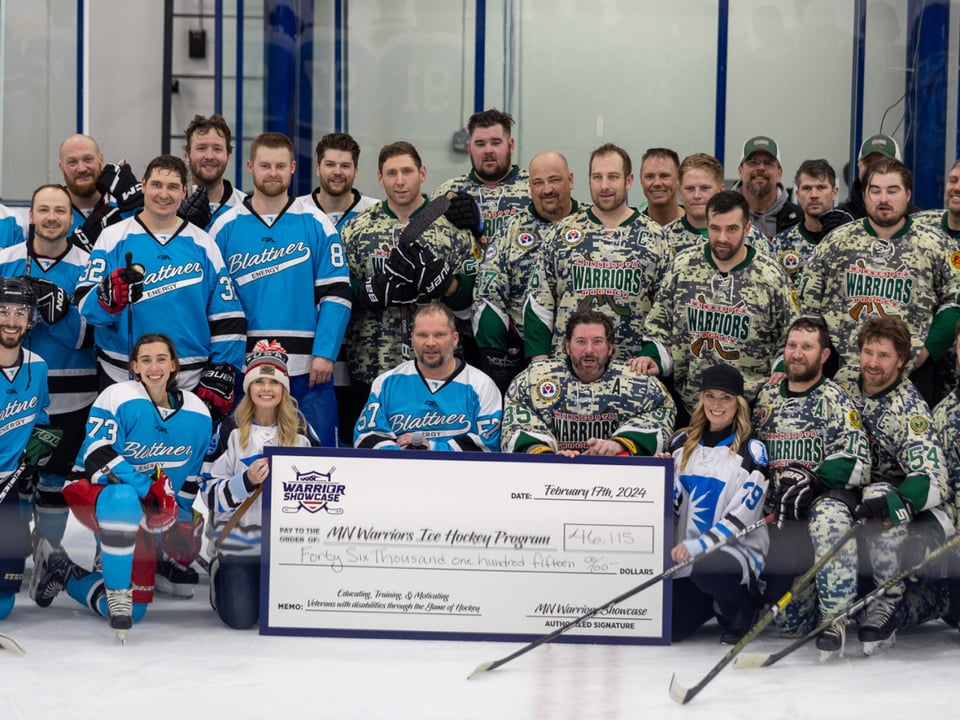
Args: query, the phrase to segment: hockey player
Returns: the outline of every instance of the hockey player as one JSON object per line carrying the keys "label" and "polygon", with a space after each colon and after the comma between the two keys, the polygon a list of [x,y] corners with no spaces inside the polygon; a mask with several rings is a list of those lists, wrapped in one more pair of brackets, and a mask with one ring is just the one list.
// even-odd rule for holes
{"label": "hockey player", "polygon": [[353,187],[356,178],[360,153],[360,146],[353,137],[346,133],[329,133],[321,138],[315,149],[316,163],[316,173],[320,183],[309,196],[320,210],[327,214],[339,232],[347,221],[378,203],[377,199],[363,195]]}
{"label": "hockey player", "polygon": [[0,203],[0,248],[5,248],[22,243],[28,237],[28,230],[22,220],[13,210]]}
{"label": "hockey player", "polygon": [[745,394],[749,402],[753,402],[782,347],[786,332],[798,309],[786,277],[774,260],[744,242],[750,226],[748,205],[741,194],[725,190],[712,196],[707,205],[709,243],[704,249],[689,249],[676,257],[660,287],[659,294],[643,328],[646,342],[638,356],[629,362],[635,372],[667,376],[673,374],[675,385],[689,413],[697,402],[700,377],[707,367],[723,362],[734,365],[744,377]]}
{"label": "hockey player", "polygon": [[[802,317],[790,324],[783,354],[786,376],[780,383],[763,385],[756,402],[753,417],[755,435],[767,448],[778,528],[772,531],[770,550],[764,575],[765,597],[774,603],[813,562],[835,544],[855,522],[853,511],[859,503],[861,488],[869,482],[869,447],[859,412],[845,392],[822,373],[830,353],[827,329],[819,318]],[[780,630],[791,635],[803,635],[856,599],[858,565],[856,540],[850,540],[818,575],[810,590],[774,618]],[[815,643],[824,652],[837,652],[844,646],[845,626],[839,623],[825,630]]]}
{"label": "hockey player", "polygon": [[263,454],[264,446],[309,447],[316,444],[313,433],[289,392],[289,376],[287,372],[287,355],[278,343],[260,339],[246,358],[243,386],[245,392],[234,413],[226,418],[220,429],[217,447],[204,466],[205,489],[216,551],[210,566],[211,588],[211,604],[223,622],[231,628],[242,629],[255,625],[259,617],[260,592],[261,508],[260,494],[263,482],[269,474],[269,460]]}
{"label": "hockey player", "polygon": [[0,277],[0,369],[3,373],[5,389],[0,424],[0,619],[7,617],[13,609],[16,594],[21,588],[26,557],[31,550],[29,526],[22,516],[18,506],[18,484],[26,482],[49,457],[60,437],[52,441],[46,409],[49,403],[47,388],[47,368],[42,358],[22,346],[24,337],[35,321],[36,305],[29,283],[19,278]]}
{"label": "hockey player", "polygon": [[216,220],[229,209],[242,202],[247,195],[224,178],[233,151],[231,130],[225,119],[219,113],[207,117],[196,114],[185,130],[185,160],[188,166],[193,184],[193,191],[182,203],[179,216],[208,231]]}
{"label": "hockey player", "polygon": [[66,188],[60,185],[42,185],[33,192],[29,218],[34,231],[29,241],[0,251],[0,276],[9,277],[22,276],[30,285],[37,302],[37,321],[30,334],[28,347],[46,360],[48,368],[49,413],[51,424],[64,430],[63,439],[42,471],[30,483],[21,485],[21,499],[26,509],[36,506],[35,530],[55,545],[61,544],[69,513],[61,493],[66,474],[71,471],[82,442],[88,411],[97,393],[96,357],[93,345],[93,334],[71,301],[79,277],[88,262],[89,254],[67,240],[71,225],[71,200]]}
{"label": "hockey player", "polygon": [[[839,208],[858,220],[867,216],[866,198],[865,191],[866,186],[865,179],[870,165],[885,158],[902,162],[900,147],[893,137],[882,134],[876,134],[867,138],[862,142],[858,158],[857,175],[850,190],[849,198]],[[920,211],[919,207],[908,201],[907,208],[907,213],[912,215]]]}
{"label": "hockey player", "polygon": [[674,402],[656,378],[633,374],[625,365],[611,362],[614,351],[614,329],[612,321],[598,310],[576,311],[567,321],[564,346],[566,358],[556,358],[533,364],[510,384],[505,403],[502,438],[503,452],[555,453],[571,458],[581,455],[610,455],[651,456],[664,449],[673,430],[676,413]]}
{"label": "hockey player", "polygon": [[[751,438],[750,411],[743,394],[743,378],[736,369],[723,362],[705,369],[701,379],[700,396],[689,425],[670,441],[670,451],[657,456],[674,458],[674,513],[679,541],[671,550],[671,560],[681,563],[706,551],[723,538],[762,518],[768,485],[766,452],[762,443]],[[722,628],[721,643],[736,644],[755,622],[758,610],[757,584],[769,543],[767,528],[761,527],[735,544],[730,545],[677,573],[673,582],[672,641],[682,640],[715,615]]]}
{"label": "hockey player", "polygon": [[483,222],[483,235],[479,238],[480,248],[485,249],[492,243],[499,243],[503,238],[512,217],[520,213],[529,203],[528,174],[512,161],[516,140],[511,136],[514,120],[510,114],[492,108],[472,114],[467,125],[469,136],[467,147],[473,169],[469,173],[448,180],[440,185],[433,194],[434,199],[450,192],[466,192],[479,204]]}
{"label": "hockey player", "polygon": [[[921,211],[912,215],[913,221],[935,227],[941,231],[943,235],[955,241],[960,237],[960,160],[957,160],[951,169],[946,180],[944,195],[944,209]],[[951,248],[957,247],[956,243],[948,244]]]}
{"label": "hockey player", "polygon": [[[132,351],[130,367],[135,379],[112,385],[97,397],[91,410],[78,463],[87,476],[66,486],[63,493],[78,520],[99,536],[102,547],[102,572],[91,573],[72,562],[65,551],[42,541],[38,549],[37,582],[33,595],[38,606],[47,607],[64,587],[72,598],[106,618],[121,640],[134,622],[141,619],[153,597],[160,534],[178,524],[193,525],[192,505],[199,488],[199,476],[212,431],[210,414],[197,395],[177,388],[178,355],[169,337],[161,334],[147,334],[138,339]],[[179,560],[189,566],[200,550],[199,535],[181,534],[188,543],[179,549]]]}
{"label": "hockey player", "polygon": [[[854,516],[872,521],[864,530],[875,583],[879,584],[894,577],[900,570],[908,534],[931,533],[936,541],[954,534],[954,521],[944,503],[952,498],[946,461],[929,408],[913,385],[903,375],[913,356],[910,332],[905,322],[896,316],[869,319],[858,332],[859,365],[842,368],[837,375],[838,383],[849,393],[861,414],[872,454],[871,483],[864,488],[861,501],[854,510]],[[857,630],[866,655],[894,644],[896,629],[919,621],[914,612],[909,622],[905,604],[906,583],[899,582],[870,604]]]}
{"label": "hockey player", "polygon": [[803,214],[803,220],[775,236],[770,242],[771,254],[781,265],[795,285],[799,284],[800,274],[821,239],[838,226],[853,221],[853,217],[844,211],[833,208],[840,188],[836,184],[836,173],[826,160],[815,160],[805,160],[798,169],[795,178],[796,195]]}
{"label": "hockey player", "polygon": [[[684,210],[684,215],[664,226],[664,233],[671,248],[672,257],[691,247],[702,247],[708,241],[707,220],[707,203],[713,195],[725,189],[722,164],[714,157],[705,153],[695,153],[683,159],[679,167],[679,191]],[[764,253],[770,252],[767,238],[755,227],[751,224],[745,243]]]}
{"label": "hockey player", "polygon": [[[378,375],[413,357],[409,341],[412,316],[418,303],[440,300],[456,311],[470,313],[477,261],[474,249],[481,221],[476,203],[466,194],[455,196],[445,214],[422,227],[424,218],[430,218],[435,209],[420,190],[428,173],[416,149],[408,142],[400,141],[383,146],[378,156],[378,178],[387,198],[346,224],[342,233],[354,299],[354,311],[347,333],[347,359],[351,380],[350,407],[345,409],[345,417],[355,423],[369,395],[370,386]],[[397,246],[399,239],[409,224],[420,228],[418,235],[402,247]]]}
{"label": "hockey player", "polygon": [[530,284],[530,293],[524,311],[524,341],[526,355],[536,361],[549,355],[562,353],[567,319],[574,311],[596,308],[611,318],[614,324],[617,348],[626,358],[637,354],[642,346],[641,327],[659,289],[670,258],[670,251],[659,225],[627,204],[627,193],[634,179],[630,157],[621,147],[608,143],[594,150],[590,159],[590,191],[594,206],[569,216],[553,227],[541,245],[541,255]]}
{"label": "hockey player", "polygon": [[667,148],[649,148],[642,156],[639,180],[648,205],[643,213],[663,227],[683,216],[685,211],[679,204],[677,198],[677,189],[679,181],[679,157],[674,150]]}
{"label": "hockey player", "polygon": [[838,227],[819,243],[801,278],[800,291],[804,311],[823,316],[840,357],[840,366],[857,364],[858,350],[854,342],[860,327],[870,318],[898,316],[906,323],[912,339],[912,356],[907,365],[912,380],[929,403],[943,394],[935,380],[933,363],[927,364],[928,358],[941,359],[953,342],[953,329],[960,316],[957,298],[960,287],[960,265],[937,231],[914,221],[906,213],[912,189],[912,173],[898,161],[886,157],[872,162],[865,178],[867,218]]}
{"label": "hockey player", "polygon": [[802,220],[802,210],[789,200],[789,194],[780,181],[782,177],[779,148],[776,142],[767,136],[754,136],[744,143],[738,168],[739,179],[732,189],[743,194],[747,200],[750,208],[750,222],[756,227],[769,239]]}
{"label": "hockey player", "polygon": [[292,141],[280,133],[263,133],[252,141],[247,167],[253,178],[254,194],[220,218],[211,231],[224,258],[247,318],[247,350],[262,338],[276,339],[288,351],[291,394],[325,446],[337,446],[337,406],[333,383],[333,364],[338,355],[351,312],[351,291],[344,249],[330,219],[307,198],[290,199],[288,192],[296,166]]}
{"label": "hockey player", "polygon": [[564,155],[550,150],[536,154],[529,164],[530,205],[511,220],[503,242],[488,247],[478,274],[474,294],[474,334],[480,350],[481,369],[496,382],[501,392],[505,392],[510,382],[527,364],[523,348],[523,306],[530,287],[534,264],[539,256],[542,239],[553,225],[580,209],[578,203],[571,196],[574,180]]}
{"label": "hockey player", "polygon": [[367,403],[356,424],[354,446],[360,448],[390,450],[480,451],[498,452],[500,447],[502,399],[493,381],[481,372],[453,354],[460,337],[455,329],[455,316],[449,308],[440,302],[433,302],[418,309],[413,321],[412,345],[415,359],[404,362],[375,379]]}
{"label": "hockey player", "polygon": [[177,378],[181,389],[194,389],[218,419],[232,408],[235,370],[242,365],[246,320],[220,253],[212,238],[199,228],[178,217],[177,212],[185,195],[187,172],[183,160],[164,154],[151,160],[144,175],[144,208],[139,214],[105,229],[78,284],[79,310],[88,323],[94,326],[102,387],[111,382],[119,382],[128,378],[128,358],[134,336],[161,330],[175,343],[181,360]]}

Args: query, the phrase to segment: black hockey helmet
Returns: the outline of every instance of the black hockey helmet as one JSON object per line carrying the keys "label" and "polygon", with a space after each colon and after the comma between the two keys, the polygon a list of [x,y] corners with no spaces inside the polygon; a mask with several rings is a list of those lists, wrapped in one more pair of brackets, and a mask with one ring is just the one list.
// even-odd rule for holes
{"label": "black hockey helmet", "polygon": [[35,325],[37,312],[36,297],[30,283],[26,278],[18,277],[0,277],[0,304],[13,304],[24,305],[29,309],[27,329],[31,328]]}

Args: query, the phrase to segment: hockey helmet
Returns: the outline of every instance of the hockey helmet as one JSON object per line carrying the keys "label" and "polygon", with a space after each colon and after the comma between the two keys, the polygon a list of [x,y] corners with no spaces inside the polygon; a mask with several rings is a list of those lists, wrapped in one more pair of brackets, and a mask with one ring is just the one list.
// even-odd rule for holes
{"label": "hockey helmet", "polygon": [[18,277],[0,277],[0,305],[9,304],[25,305],[29,310],[27,328],[31,328],[35,325],[37,312],[36,297],[30,283],[26,278]]}

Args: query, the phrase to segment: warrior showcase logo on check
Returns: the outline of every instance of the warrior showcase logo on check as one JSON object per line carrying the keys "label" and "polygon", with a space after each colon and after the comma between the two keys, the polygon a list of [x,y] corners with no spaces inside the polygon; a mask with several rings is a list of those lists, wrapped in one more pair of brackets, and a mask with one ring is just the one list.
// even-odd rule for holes
{"label": "warrior showcase logo on check", "polygon": [[283,495],[282,500],[284,504],[282,508],[284,513],[297,513],[304,510],[312,514],[324,511],[330,514],[342,514],[343,508],[331,506],[340,503],[342,497],[345,493],[345,485],[332,482],[332,476],[336,469],[333,465],[327,473],[313,471],[300,473],[295,466],[290,466],[296,475],[295,480],[282,482]]}

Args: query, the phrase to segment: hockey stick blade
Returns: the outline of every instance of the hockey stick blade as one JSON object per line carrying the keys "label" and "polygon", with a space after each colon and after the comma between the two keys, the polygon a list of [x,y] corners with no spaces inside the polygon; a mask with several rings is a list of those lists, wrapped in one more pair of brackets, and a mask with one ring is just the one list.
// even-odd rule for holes
{"label": "hockey stick blade", "polygon": [[675,674],[672,676],[669,691],[671,699],[680,704],[687,704],[730,663],[740,654],[746,645],[771,623],[774,619],[792,600],[794,596],[814,581],[816,575],[826,564],[862,527],[864,521],[858,521],[845,531],[841,538],[818,559],[814,563],[775,604],[768,609],[736,644],[732,646],[699,682],[687,689],[678,682]]}
{"label": "hockey stick blade", "polygon": [[755,653],[745,653],[738,657],[734,664],[734,669],[751,669],[771,666],[818,636],[825,630],[838,621],[845,620],[856,614],[876,598],[884,594],[893,586],[904,580],[911,575],[920,571],[929,563],[960,544],[960,534],[956,534],[941,545],[933,550],[917,564],[901,572],[863,596],[853,601],[831,617],[825,620],[807,634],[795,639],[778,651],[769,654]]}
{"label": "hockey stick blade", "polygon": [[606,604],[599,606],[549,633],[529,643],[518,650],[498,660],[481,663],[467,678],[469,680],[485,672],[495,669],[541,645],[546,643],[597,614],[641,592],[671,576],[702,558],[762,527],[773,522],[775,515],[771,514],[744,527],[736,533],[726,536],[702,553],[685,561],[672,566],[666,570],[607,602]]}
{"label": "hockey stick blade", "polygon": [[16,655],[21,656],[25,655],[26,651],[24,647],[16,640],[12,637],[6,634],[0,633],[0,649],[9,651]]}

